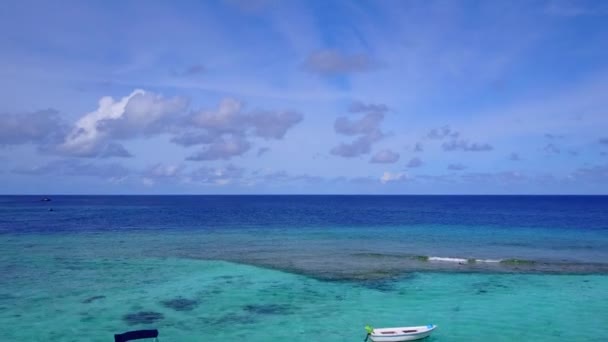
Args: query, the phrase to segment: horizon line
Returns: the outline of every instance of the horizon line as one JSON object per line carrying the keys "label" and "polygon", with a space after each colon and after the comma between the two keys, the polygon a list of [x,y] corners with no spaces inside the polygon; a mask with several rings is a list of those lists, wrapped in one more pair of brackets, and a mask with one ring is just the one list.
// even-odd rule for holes
{"label": "horizon line", "polygon": [[582,193],[578,194],[523,194],[495,194],[491,193],[485,194],[468,194],[464,193],[460,194],[348,194],[344,193],[326,194],[300,194],[296,193],[292,194],[286,193],[277,193],[241,194],[219,194],[215,193],[203,194],[183,194],[177,193],[155,194],[143,194],[139,193],[127,194],[112,194],[90,193],[60,194],[40,193],[36,194],[30,193],[28,194],[0,194],[0,196],[39,196],[43,197],[54,196],[608,196],[608,194],[586,194]]}

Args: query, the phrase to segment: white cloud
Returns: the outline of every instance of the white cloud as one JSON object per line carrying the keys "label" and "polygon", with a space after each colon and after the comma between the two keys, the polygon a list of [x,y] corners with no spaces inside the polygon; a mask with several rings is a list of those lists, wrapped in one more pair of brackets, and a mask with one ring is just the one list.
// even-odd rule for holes
{"label": "white cloud", "polygon": [[258,138],[280,140],[284,138],[287,131],[302,121],[303,115],[299,112],[287,110],[283,111],[259,110],[252,112],[245,112],[243,103],[233,98],[227,98],[222,100],[216,110],[203,110],[193,113],[188,120],[194,125],[188,130],[182,132],[171,140],[182,146],[203,145],[203,149],[197,153],[189,157],[188,160],[210,160],[227,159],[244,154],[252,147],[251,139]]}
{"label": "white cloud", "polygon": [[407,175],[404,173],[390,173],[392,172],[385,171],[381,177],[380,176],[380,181],[382,184],[386,184],[392,182],[399,182],[404,181],[408,179]]}
{"label": "white cloud", "polygon": [[212,132],[216,132],[220,133],[229,132],[241,131],[245,123],[241,115],[241,111],[243,107],[242,102],[231,98],[225,98],[219,104],[217,110],[202,110],[192,116],[192,123],[198,127]]}
{"label": "white cloud", "polygon": [[[202,145],[203,149],[189,158],[189,160],[206,160],[229,159],[247,152],[252,145],[251,140],[256,138],[282,140],[289,129],[301,122],[304,116],[299,112],[288,110],[279,111],[267,110],[258,110],[254,112],[245,112],[243,103],[233,98],[227,98],[221,101],[216,110],[200,110],[187,114],[188,100],[181,97],[168,98],[139,89],[118,100],[108,97],[101,98],[97,109],[81,117],[73,126],[55,145],[50,145],[47,149],[64,155],[82,157],[132,157],[131,153],[118,141],[164,134],[170,135],[172,142],[184,146]],[[26,138],[40,140],[44,138],[37,130],[35,136]],[[0,132],[5,127],[0,121]],[[49,120],[45,120],[43,125],[48,126]],[[45,115],[51,120],[54,116]]]}
{"label": "white cloud", "polygon": [[102,140],[103,134],[98,131],[97,125],[99,121],[110,119],[118,119],[124,114],[127,103],[133,97],[139,94],[144,94],[144,90],[135,90],[129,95],[117,101],[108,96],[101,98],[98,104],[98,109],[85,115],[76,122],[73,128],[59,148],[62,150],[75,155],[85,155],[97,153],[99,141]]}
{"label": "white cloud", "polygon": [[163,119],[168,116],[179,114],[187,108],[188,102],[182,98],[164,98],[163,96],[151,93],[138,89],[119,100],[115,100],[111,97],[107,96],[100,99],[97,110],[89,113],[79,119],[61,144],[57,147],[58,151],[68,155],[89,157],[98,156],[112,139],[128,139],[143,135],[157,134],[169,130],[168,126]]}
{"label": "white cloud", "polygon": [[221,186],[241,181],[245,173],[245,169],[230,164],[224,167],[211,168],[207,167],[202,167],[195,170],[189,174],[189,179],[193,182],[204,184]]}

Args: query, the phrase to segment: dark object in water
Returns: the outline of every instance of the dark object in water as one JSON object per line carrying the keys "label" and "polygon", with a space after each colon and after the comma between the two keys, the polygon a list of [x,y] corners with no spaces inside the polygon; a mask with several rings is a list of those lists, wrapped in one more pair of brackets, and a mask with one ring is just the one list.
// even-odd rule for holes
{"label": "dark object in water", "polygon": [[131,331],[120,334],[114,334],[115,342],[125,342],[135,340],[151,338],[157,338],[159,334],[157,329],[153,329],[151,330],[141,330]]}
{"label": "dark object in water", "polygon": [[46,197],[43,198],[39,201],[46,202],[50,202],[51,200],[50,198]]}
{"label": "dark object in water", "polygon": [[151,324],[163,319],[164,319],[164,314],[152,311],[142,311],[140,312],[131,313],[123,315],[123,319],[128,325],[145,324]]}
{"label": "dark object in water", "polygon": [[48,211],[54,211],[53,208],[49,208]]}

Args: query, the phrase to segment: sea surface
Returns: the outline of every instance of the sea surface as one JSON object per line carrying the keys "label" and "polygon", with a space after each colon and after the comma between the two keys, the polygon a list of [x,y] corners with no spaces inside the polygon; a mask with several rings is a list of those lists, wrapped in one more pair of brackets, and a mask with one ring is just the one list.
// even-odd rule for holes
{"label": "sea surface", "polygon": [[608,341],[608,196],[48,196],[51,201],[40,201],[45,196],[0,196],[0,341],[112,341],[114,332],[157,327],[161,341],[364,341],[366,323],[376,327],[436,324],[440,326],[427,341]]}

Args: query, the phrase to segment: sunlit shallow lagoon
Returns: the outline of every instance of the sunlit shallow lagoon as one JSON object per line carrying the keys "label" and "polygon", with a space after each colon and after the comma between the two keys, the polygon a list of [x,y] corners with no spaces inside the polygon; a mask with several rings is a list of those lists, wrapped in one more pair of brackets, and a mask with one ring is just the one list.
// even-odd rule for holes
{"label": "sunlit shallow lagoon", "polygon": [[[220,204],[194,198],[171,200],[167,198],[54,198],[52,203],[40,203],[34,198],[4,198],[0,210],[0,272],[0,341],[109,341],[114,333],[143,328],[159,328],[162,341],[363,341],[365,324],[381,326],[436,324],[440,326],[429,341],[605,341],[608,335],[608,293],[606,209],[606,200],[573,205],[585,207],[586,211],[572,209],[572,200],[557,198],[558,204],[535,200],[536,210],[520,209],[511,200],[467,211],[462,204],[458,215],[451,215],[449,209],[458,204],[429,199],[390,198],[391,205],[383,198],[354,199],[315,206],[318,200],[308,198],[274,202],[270,199],[220,198]],[[433,257],[460,258],[467,262],[433,261]],[[427,214],[445,209],[443,216]],[[504,261],[486,263],[480,260]]]}

